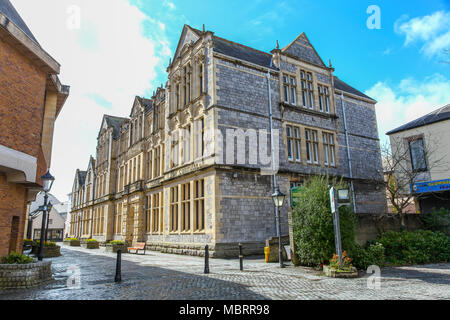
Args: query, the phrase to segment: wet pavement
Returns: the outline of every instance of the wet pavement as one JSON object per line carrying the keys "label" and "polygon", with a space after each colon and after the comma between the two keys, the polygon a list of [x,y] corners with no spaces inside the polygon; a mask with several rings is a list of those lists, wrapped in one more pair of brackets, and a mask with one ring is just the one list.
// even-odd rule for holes
{"label": "wet pavement", "polygon": [[276,263],[268,264],[261,258],[244,260],[244,271],[239,271],[239,259],[210,259],[210,274],[204,275],[204,258],[160,253],[149,251],[144,255],[122,254],[122,282],[115,283],[116,254],[106,253],[103,248],[91,250],[78,247],[68,247],[63,245],[61,249],[62,257],[51,258],[54,277],[54,281],[44,286],[26,290],[0,290],[0,300],[149,300],[217,300],[228,299],[232,300],[299,299],[370,299],[450,299],[450,264],[439,264],[381,269],[380,288],[374,287],[369,274],[357,279],[337,279],[325,277],[312,269],[289,266],[281,270]]}

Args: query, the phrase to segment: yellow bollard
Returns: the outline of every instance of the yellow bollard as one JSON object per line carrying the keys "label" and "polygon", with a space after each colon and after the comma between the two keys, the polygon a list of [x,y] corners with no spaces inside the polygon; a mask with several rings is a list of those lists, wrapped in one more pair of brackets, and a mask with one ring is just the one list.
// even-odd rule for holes
{"label": "yellow bollard", "polygon": [[269,262],[270,248],[271,247],[264,247],[265,258],[265,262],[267,263]]}

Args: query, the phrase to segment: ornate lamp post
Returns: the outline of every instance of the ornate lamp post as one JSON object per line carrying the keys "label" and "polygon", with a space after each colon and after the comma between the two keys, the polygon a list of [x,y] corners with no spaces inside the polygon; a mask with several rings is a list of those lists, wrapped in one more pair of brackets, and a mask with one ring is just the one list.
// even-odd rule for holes
{"label": "ornate lamp post", "polygon": [[50,173],[48,170],[47,173],[41,177],[41,178],[43,185],[43,189],[45,193],[44,198],[44,202],[42,220],[41,228],[40,243],[39,251],[38,256],[38,261],[42,261],[43,257],[44,239],[45,235],[43,234],[45,233],[46,217],[48,209],[47,205],[48,197],[48,193],[51,189],[52,186],[55,179]]}
{"label": "ornate lamp post", "polygon": [[276,209],[276,225],[279,244],[279,256],[280,268],[284,268],[282,253],[281,231],[280,228],[280,217],[279,210],[283,205],[285,198],[285,194],[279,191],[278,187],[276,187],[275,192],[272,196],[273,201]]}

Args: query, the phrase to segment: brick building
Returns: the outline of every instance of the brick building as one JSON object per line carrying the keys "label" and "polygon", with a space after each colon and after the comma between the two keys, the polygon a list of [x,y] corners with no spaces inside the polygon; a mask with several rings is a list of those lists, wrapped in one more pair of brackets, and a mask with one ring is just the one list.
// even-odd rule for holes
{"label": "brick building", "polygon": [[[99,133],[96,159],[91,158],[86,171],[77,170],[72,192],[71,235],[85,238],[92,237],[102,241],[122,239],[130,243],[145,241],[149,249],[194,255],[202,253],[205,244],[209,244],[213,256],[220,257],[235,255],[238,243],[243,242],[247,253],[262,253],[264,241],[275,234],[275,216],[271,195],[273,191],[271,172],[269,122],[269,82],[275,129],[279,132],[274,142],[278,172],[278,187],[286,194],[309,175],[320,172],[344,178],[352,182],[355,193],[355,209],[359,214],[385,212],[384,194],[374,181],[382,181],[381,161],[375,111],[375,101],[337,78],[332,67],[325,65],[305,35],[301,35],[283,49],[277,47],[270,54],[218,37],[214,33],[184,26],[175,54],[167,69],[168,80],[165,86],[158,88],[150,100],[136,96],[129,119],[104,115]],[[281,211],[281,234],[288,235],[288,207],[286,203]]]}
{"label": "brick building", "polygon": [[0,0],[0,257],[12,251],[21,251],[25,222],[27,203],[34,200],[35,195],[42,189],[40,178],[50,166],[54,123],[69,94],[69,87],[61,84],[57,76],[60,71],[60,65],[43,49],[12,5],[9,0]]}

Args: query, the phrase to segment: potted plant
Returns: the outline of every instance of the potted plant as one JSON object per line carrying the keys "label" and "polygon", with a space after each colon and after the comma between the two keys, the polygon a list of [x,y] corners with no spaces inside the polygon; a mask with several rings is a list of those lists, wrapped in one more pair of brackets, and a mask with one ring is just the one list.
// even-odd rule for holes
{"label": "potted plant", "polygon": [[120,240],[113,240],[106,244],[106,251],[109,252],[116,253],[119,248],[120,250],[121,248],[122,252],[126,252],[127,247],[124,241]]}
{"label": "potted plant", "polygon": [[72,246],[80,246],[80,240],[77,238],[65,238],[67,239],[63,239],[65,240],[63,241],[65,245]]}
{"label": "potted plant", "polygon": [[30,288],[44,283],[52,279],[51,261],[36,262],[32,257],[19,253],[12,252],[8,256],[0,258],[0,289]]}
{"label": "potted plant", "polygon": [[323,270],[326,276],[337,278],[354,278],[358,277],[358,272],[356,268],[351,264],[352,259],[347,256],[347,252],[345,250],[342,254],[342,267],[340,266],[339,257],[337,254],[334,254],[328,266],[326,265],[323,266]]}
{"label": "potted plant", "polygon": [[85,239],[87,240],[83,241],[82,246],[83,248],[92,249],[99,249],[99,242],[95,239]]}
{"label": "potted plant", "polygon": [[[56,245],[56,242],[47,241],[45,243],[44,241],[43,252],[43,257],[46,258],[57,257],[61,256],[60,250],[60,246]],[[39,252],[40,246],[40,240],[36,240],[33,244],[31,253],[37,256]]]}

